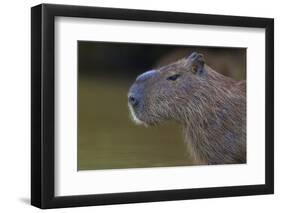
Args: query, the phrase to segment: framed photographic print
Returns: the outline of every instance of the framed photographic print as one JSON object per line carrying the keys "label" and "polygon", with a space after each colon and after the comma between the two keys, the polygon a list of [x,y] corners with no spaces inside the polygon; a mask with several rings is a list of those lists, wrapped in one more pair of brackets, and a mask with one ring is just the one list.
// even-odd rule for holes
{"label": "framed photographic print", "polygon": [[52,208],[190,199],[249,195],[270,194],[274,192],[274,84],[274,20],[267,18],[261,18],[137,10],[43,4],[31,8],[31,40],[32,57],[31,70],[32,81],[31,201],[32,205],[42,208]]}

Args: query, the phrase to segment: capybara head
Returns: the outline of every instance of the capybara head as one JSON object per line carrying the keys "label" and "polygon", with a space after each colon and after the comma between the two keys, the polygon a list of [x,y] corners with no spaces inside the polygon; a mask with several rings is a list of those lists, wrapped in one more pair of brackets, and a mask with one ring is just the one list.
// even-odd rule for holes
{"label": "capybara head", "polygon": [[195,52],[189,56],[179,60],[171,64],[145,72],[137,77],[134,83],[131,87],[128,94],[128,103],[132,117],[136,123],[140,123],[148,125],[153,125],[165,120],[174,120],[182,122],[184,120],[188,120],[188,114],[186,109],[192,103],[200,101],[197,99],[206,95],[201,93],[205,91],[199,88],[205,85],[204,80],[208,74],[205,65],[203,55]]}

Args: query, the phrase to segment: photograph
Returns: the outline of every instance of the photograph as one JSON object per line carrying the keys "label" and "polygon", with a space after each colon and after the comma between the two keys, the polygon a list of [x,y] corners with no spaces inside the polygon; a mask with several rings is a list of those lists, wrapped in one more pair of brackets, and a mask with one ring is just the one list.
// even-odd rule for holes
{"label": "photograph", "polygon": [[170,11],[72,5],[40,4],[31,8],[31,194],[31,204],[41,209],[101,205],[184,200],[269,194],[274,194],[274,19],[257,16],[238,16],[207,13],[198,13]]}
{"label": "photograph", "polygon": [[142,43],[132,43],[89,41],[78,40],[77,45],[78,55],[78,88],[77,106],[78,112],[77,171],[90,170],[141,168],[232,164],[247,164],[246,133],[246,76],[247,72],[246,67],[247,48],[230,47],[197,46]]}

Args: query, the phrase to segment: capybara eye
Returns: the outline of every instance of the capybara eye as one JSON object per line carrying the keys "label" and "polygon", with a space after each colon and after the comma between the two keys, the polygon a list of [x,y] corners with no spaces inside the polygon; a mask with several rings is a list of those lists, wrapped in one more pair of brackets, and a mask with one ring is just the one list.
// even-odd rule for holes
{"label": "capybara eye", "polygon": [[180,78],[180,75],[179,74],[175,74],[175,75],[170,76],[166,79],[169,80],[175,81],[179,76]]}

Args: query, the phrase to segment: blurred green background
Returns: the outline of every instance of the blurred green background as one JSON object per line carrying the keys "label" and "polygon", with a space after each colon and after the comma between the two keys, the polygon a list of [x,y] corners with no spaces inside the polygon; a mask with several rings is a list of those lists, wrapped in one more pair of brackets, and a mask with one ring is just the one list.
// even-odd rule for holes
{"label": "blurred green background", "polygon": [[224,48],[210,47],[140,44],[84,41],[78,41],[78,74],[79,78],[78,87],[78,170],[133,168],[180,166],[193,165],[183,142],[183,137],[180,126],[172,122],[168,122],[156,127],[147,127],[135,125],[130,119],[129,112],[127,105],[127,93],[130,86],[134,81],[137,75],[153,68],[168,64],[190,54],[194,51],[203,53],[207,64],[217,71],[238,80],[242,79],[246,79],[246,48]]}

